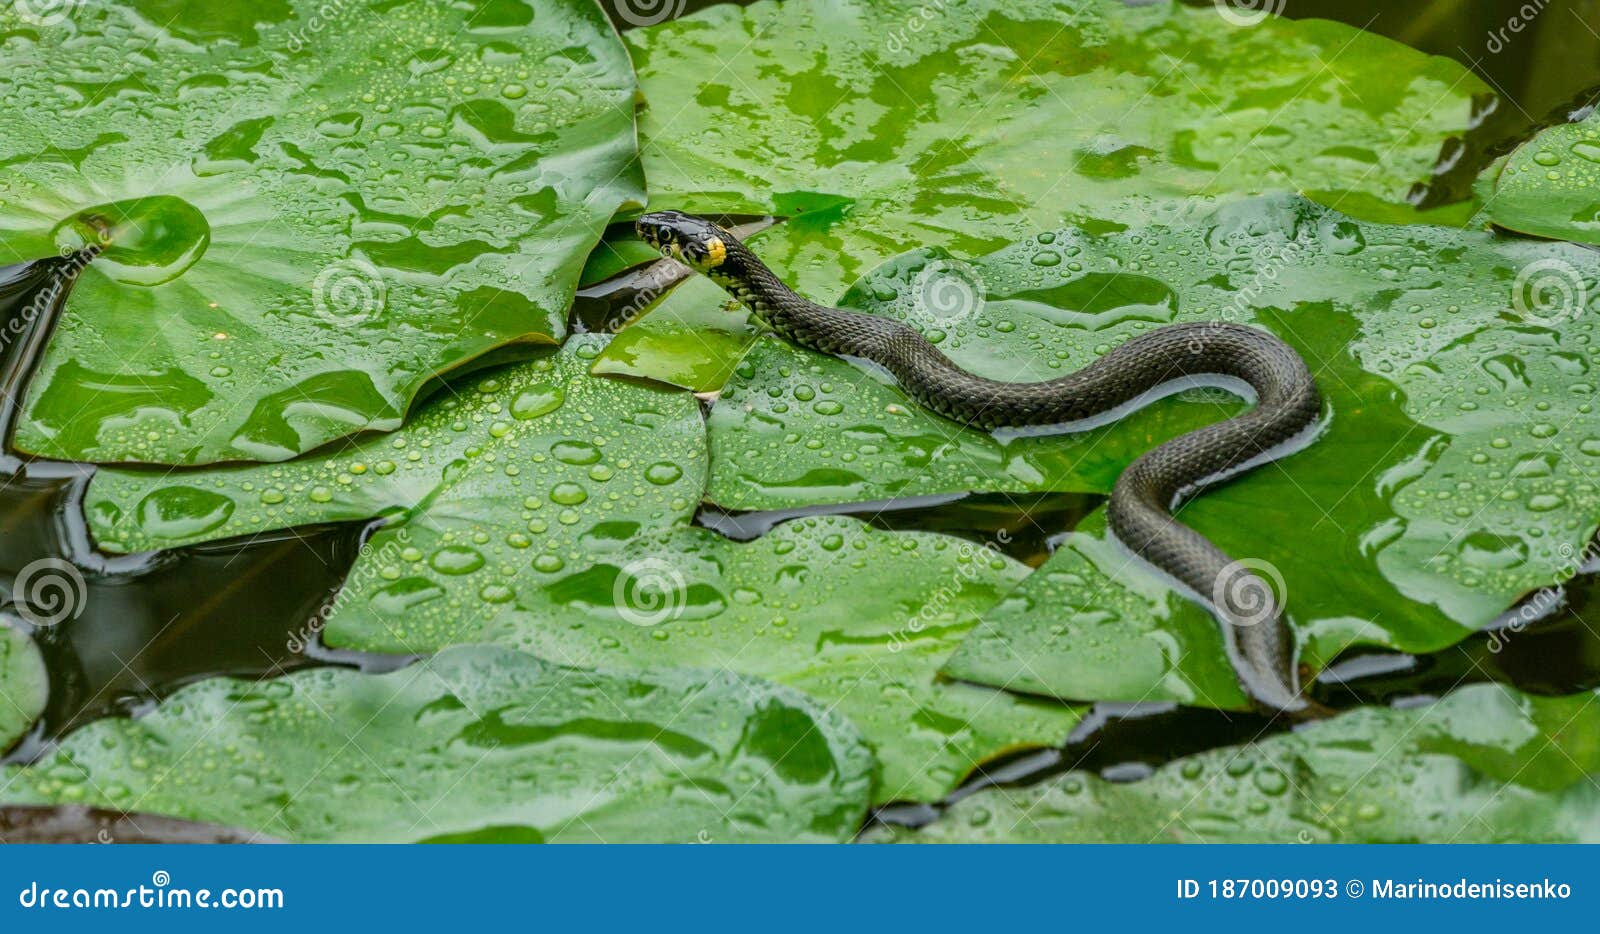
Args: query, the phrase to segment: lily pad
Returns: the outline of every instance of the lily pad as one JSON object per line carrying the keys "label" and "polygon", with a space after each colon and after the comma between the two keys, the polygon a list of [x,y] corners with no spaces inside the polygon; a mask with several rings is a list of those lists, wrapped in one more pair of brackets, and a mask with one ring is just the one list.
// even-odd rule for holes
{"label": "lily pad", "polygon": [[853,519],[826,516],[785,523],[752,543],[738,543],[701,528],[641,536],[610,555],[575,564],[512,611],[480,623],[454,624],[421,614],[406,618],[377,616],[357,604],[331,618],[325,634],[329,643],[371,651],[426,650],[453,642],[489,642],[510,645],[558,663],[605,668],[693,665],[722,668],[796,687],[854,722],[877,753],[883,772],[876,801],[939,799],[985,762],[1016,748],[1059,745],[1079,719],[1078,709],[939,679],[938,669],[979,617],[1029,573],[1024,566],[983,546],[943,535],[876,531]]}
{"label": "lily pad", "polygon": [[1600,769],[1600,708],[1591,694],[1560,698],[1530,697],[1500,686],[1480,685],[1458,691],[1432,706],[1408,710],[1363,709],[1291,734],[1275,736],[1246,747],[1218,749],[1168,764],[1146,780],[1112,784],[1092,775],[1071,772],[1032,786],[982,791],[955,803],[941,819],[918,831],[890,827],[870,835],[879,842],[1137,843],[1168,842],[1263,843],[1592,843],[1600,841],[1600,791],[1588,774]]}
{"label": "lily pad", "polygon": [[592,369],[596,375],[636,376],[647,375],[650,379],[699,392],[714,392],[726,384],[736,365],[755,338],[755,326],[746,310],[732,301],[722,289],[706,277],[695,276],[675,286],[642,309],[643,315],[620,330]]}
{"label": "lily pad", "polygon": [[[1307,449],[1208,492],[1184,507],[1181,517],[1237,558],[1270,562],[1285,581],[1287,610],[1313,668],[1357,642],[1432,652],[1483,626],[1527,592],[1571,577],[1600,517],[1600,491],[1592,478],[1600,437],[1593,428],[1594,313],[1575,305],[1559,321],[1515,295],[1522,269],[1556,263],[1599,305],[1600,260],[1579,247],[1498,238],[1482,232],[1362,223],[1290,195],[1234,203],[1180,223],[1099,236],[1073,229],[1051,232],[966,264],[927,250],[895,260],[851,289],[845,304],[917,325],[963,366],[993,378],[1032,381],[1072,372],[1133,335],[1172,321],[1228,320],[1268,327],[1302,352],[1317,376],[1331,410],[1325,434]],[[1080,435],[1007,437],[960,428],[925,411],[877,374],[766,338],[743,361],[711,415],[711,500],[731,509],[764,509],[981,490],[1107,492],[1127,462],[1157,443],[1235,412],[1240,404],[1225,394],[1190,392]],[[959,677],[1072,699],[1164,699],[1222,707],[1243,705],[1210,619],[1109,543],[1091,522],[976,631],[948,670]],[[971,306],[942,316],[931,299],[950,278],[967,285]]]}
{"label": "lily pad", "polygon": [[557,342],[584,260],[617,209],[642,201],[633,116],[636,85],[626,51],[598,7],[588,0],[357,0],[331,19],[319,0],[283,0],[242,6],[230,0],[93,2],[76,5],[68,27],[37,29],[15,4],[0,12],[9,96],[0,126],[0,264],[38,259],[102,240],[107,246],[79,277],[27,399],[14,443],[23,451],[61,459],[176,464],[283,460],[362,429],[393,430],[429,380],[507,344]]}
{"label": "lily pad", "polygon": [[[1473,98],[1490,90],[1460,65],[1335,22],[1268,18],[1248,28],[1233,25],[1213,8],[1116,0],[974,0],[933,9],[919,0],[842,0],[826,3],[722,5],[627,35],[649,106],[641,118],[642,150],[653,206],[709,214],[759,214],[792,218],[760,240],[762,256],[803,294],[826,303],[879,262],[910,249],[941,246],[963,255],[980,254],[1069,221],[1111,231],[1161,218],[1189,197],[1295,189],[1347,210],[1381,218],[1407,211],[1406,194],[1430,177],[1443,143],[1472,126]],[[717,365],[685,370],[676,360],[689,352],[738,357],[726,341],[672,345],[658,338],[646,353],[633,344],[617,344],[609,361],[618,371],[669,380],[701,380],[688,388],[711,391]]]}
{"label": "lily pad", "polygon": [[44,709],[48,693],[48,679],[41,655],[30,636],[0,621],[0,752],[4,752],[29,730]]}
{"label": "lily pad", "polygon": [[1550,127],[1491,167],[1484,177],[1491,190],[1485,199],[1485,214],[1495,225],[1525,234],[1590,244],[1600,244],[1600,114],[1592,114],[1582,121]]}
{"label": "lily pad", "polygon": [[[385,517],[389,520],[364,546],[333,611],[362,613],[393,631],[470,632],[559,578],[559,570],[585,564],[643,532],[687,525],[698,505],[706,469],[705,432],[696,400],[687,393],[585,375],[606,337],[581,334],[542,358],[492,371],[459,394],[447,391],[425,404],[406,426],[390,436],[371,436],[340,451],[303,458],[289,464],[217,469],[187,474],[129,470],[98,471],[85,502],[93,534],[102,547],[113,551],[160,549],[302,525]],[[396,644],[397,651],[423,651],[425,647]]]}
{"label": "lily pad", "polygon": [[609,674],[556,667],[511,650],[465,646],[387,675],[318,668],[259,683],[215,678],[181,690],[144,718],[99,720],[68,737],[56,751],[35,765],[0,772],[5,798],[12,803],[81,803],[221,823],[296,842],[817,842],[849,840],[866,809],[874,771],[871,755],[848,723],[791,690],[736,676],[678,670]]}
{"label": "lily pad", "polygon": [[[784,525],[755,543],[740,544],[688,526],[706,471],[703,427],[691,395],[582,374],[606,338],[579,335],[554,357],[493,372],[474,395],[431,402],[406,429],[325,458],[183,475],[124,470],[99,471],[87,496],[92,529],[103,546],[117,550],[169,547],[297,525],[394,515],[369,541],[323,622],[326,643],[365,651],[421,654],[462,642],[507,644],[561,663],[582,666],[715,665],[793,685],[831,704],[860,724],[884,761],[883,795],[927,800],[940,797],[980,764],[1016,747],[1059,744],[1079,717],[1072,707],[939,680],[938,669],[984,612],[1028,574],[1022,565],[979,546],[942,535],[874,532],[855,520],[834,517]],[[885,698],[905,699],[913,713],[908,729],[905,710]]]}

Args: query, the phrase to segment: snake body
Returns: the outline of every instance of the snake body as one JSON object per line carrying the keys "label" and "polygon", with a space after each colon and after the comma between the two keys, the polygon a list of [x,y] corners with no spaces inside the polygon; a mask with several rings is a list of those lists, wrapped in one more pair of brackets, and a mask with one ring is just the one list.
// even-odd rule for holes
{"label": "snake body", "polygon": [[642,238],[663,253],[710,277],[784,338],[821,353],[865,359],[885,368],[919,404],[953,421],[978,428],[1058,426],[1063,430],[1128,409],[1164,386],[1200,376],[1240,379],[1254,390],[1256,405],[1235,418],[1191,432],[1145,453],[1124,470],[1114,486],[1106,512],[1112,533],[1131,551],[1187,588],[1222,619],[1240,682],[1260,707],[1302,715],[1316,707],[1299,693],[1293,638],[1271,589],[1246,562],[1236,562],[1214,544],[1173,517],[1175,506],[1204,486],[1265,459],[1314,427],[1322,411],[1321,397],[1307,365],[1295,350],[1268,332],[1226,322],[1166,325],[1131,339],[1073,374],[1043,382],[1017,383],[992,380],[964,371],[912,327],[891,319],[820,306],[795,293],[731,233],[705,220],[674,211],[642,216],[635,224]]}

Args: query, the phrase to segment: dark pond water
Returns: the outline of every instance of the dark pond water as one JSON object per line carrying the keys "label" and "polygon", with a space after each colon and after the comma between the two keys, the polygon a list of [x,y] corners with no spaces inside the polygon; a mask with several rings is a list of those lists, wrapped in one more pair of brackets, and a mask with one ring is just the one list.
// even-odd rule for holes
{"label": "dark pond water", "polygon": [[[85,602],[80,616],[34,634],[48,663],[52,690],[45,717],[6,759],[28,761],[74,727],[97,717],[135,714],[184,684],[213,675],[264,677],[311,665],[343,665],[378,671],[407,663],[407,658],[329,652],[307,635],[310,622],[331,601],[369,529],[359,525],[307,528],[171,553],[111,558],[95,552],[79,515],[78,503],[92,467],[20,460],[8,451],[0,456],[0,595],[9,596],[19,570],[42,557],[65,558],[85,571]],[[1428,52],[1453,57],[1476,70],[1499,94],[1481,105],[1481,126],[1443,156],[1435,179],[1417,193],[1418,201],[1443,204],[1463,197],[1479,168],[1542,125],[1566,119],[1589,103],[1600,81],[1600,0],[1551,0],[1534,28],[1507,30],[1524,3],[1457,0],[1407,3],[1388,0],[1284,0],[1285,15],[1329,17],[1384,34]],[[1340,660],[1319,679],[1314,693],[1333,707],[1408,702],[1475,681],[1500,680],[1537,693],[1564,693],[1600,686],[1600,574],[1577,577],[1543,618],[1516,634],[1487,633],[1427,658],[1364,651]],[[956,796],[987,784],[1028,782],[1069,768],[1089,768],[1117,780],[1136,780],[1172,758],[1286,727],[1259,718],[1157,706],[1100,705],[1062,749],[1037,751],[994,764]],[[1036,567],[1059,538],[1098,504],[1095,497],[1061,495],[1028,497],[956,496],[782,513],[736,514],[705,510],[699,523],[734,538],[748,539],[791,517],[823,511],[855,515],[885,528],[930,530],[990,542],[1002,536],[1009,554]],[[20,399],[70,281],[65,259],[0,270],[0,327],[15,335],[0,356],[0,400]],[[600,330],[637,296],[636,271],[586,290],[574,311],[575,330]],[[877,819],[916,823],[936,815],[938,807],[886,808]],[[0,434],[9,441],[14,410],[9,401],[0,406]],[[30,628],[5,606],[6,623]],[[688,0],[687,13],[711,3]]]}

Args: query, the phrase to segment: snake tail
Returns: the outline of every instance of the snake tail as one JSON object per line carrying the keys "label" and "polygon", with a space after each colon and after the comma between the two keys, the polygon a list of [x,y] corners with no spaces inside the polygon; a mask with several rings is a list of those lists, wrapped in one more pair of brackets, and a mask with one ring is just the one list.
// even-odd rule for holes
{"label": "snake tail", "polygon": [[1044,382],[1011,382],[988,379],[962,369],[911,326],[895,320],[817,305],[797,294],[732,234],[707,220],[676,212],[657,212],[635,222],[641,237],[655,248],[714,280],[781,337],[818,352],[867,360],[885,368],[917,403],[955,422],[981,429],[1050,427],[1077,431],[1132,410],[1161,391],[1203,378],[1240,380],[1252,389],[1255,405],[1244,413],[1164,443],[1135,460],[1116,481],[1107,508],[1111,532],[1128,549],[1187,589],[1220,618],[1238,680],[1258,707],[1310,717],[1323,712],[1299,690],[1294,639],[1275,593],[1262,576],[1277,577],[1266,561],[1236,560],[1173,516],[1177,507],[1204,487],[1270,459],[1316,426],[1323,404],[1310,370],[1296,351],[1271,333],[1230,322],[1165,325],[1129,340],[1077,372]]}

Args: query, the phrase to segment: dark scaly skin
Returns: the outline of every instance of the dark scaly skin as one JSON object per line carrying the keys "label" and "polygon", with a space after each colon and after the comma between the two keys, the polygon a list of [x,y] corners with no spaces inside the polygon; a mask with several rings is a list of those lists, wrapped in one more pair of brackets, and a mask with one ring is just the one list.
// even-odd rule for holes
{"label": "dark scaly skin", "polygon": [[1322,411],[1321,397],[1306,364],[1292,348],[1265,331],[1226,322],[1168,325],[1132,339],[1075,373],[1046,382],[1016,383],[991,380],[964,371],[910,326],[893,320],[816,305],[795,293],[730,233],[709,222],[675,211],[641,216],[636,227],[647,243],[715,280],[782,337],[818,352],[865,359],[881,365],[922,405],[954,421],[979,428],[1061,426],[1105,415],[1170,382],[1196,376],[1233,377],[1252,386],[1257,405],[1239,416],[1171,440],[1138,458],[1119,477],[1108,503],[1108,522],[1117,539],[1146,561],[1177,580],[1215,610],[1227,625],[1238,678],[1260,707],[1298,715],[1320,714],[1322,709],[1299,694],[1293,639],[1270,589],[1258,576],[1171,515],[1177,504],[1208,483],[1270,453],[1314,426]]}

